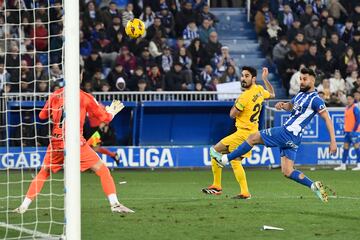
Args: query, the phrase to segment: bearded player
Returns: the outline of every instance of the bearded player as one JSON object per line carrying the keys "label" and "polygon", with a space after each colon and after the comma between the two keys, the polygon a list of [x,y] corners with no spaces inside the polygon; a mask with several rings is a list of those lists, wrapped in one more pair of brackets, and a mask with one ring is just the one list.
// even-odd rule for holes
{"label": "bearded player", "polygon": [[281,155],[281,169],[283,174],[288,178],[311,189],[323,202],[328,202],[328,197],[323,185],[320,181],[313,181],[298,170],[294,169],[294,162],[296,159],[296,154],[301,143],[303,128],[310,122],[313,117],[317,114],[324,119],[327,128],[330,135],[330,143],[329,150],[331,154],[336,154],[337,148],[333,124],[330,118],[324,102],[319,96],[315,88],[315,81],[316,75],[314,71],[310,69],[305,68],[301,70],[300,79],[300,92],[289,102],[279,102],[274,106],[278,110],[285,110],[291,112],[290,116],[283,126],[271,128],[256,132],[252,134],[236,149],[229,154],[222,155],[215,148],[211,148],[210,153],[213,158],[218,162],[220,166],[225,166],[230,160],[231,164],[234,160],[250,151],[254,145],[262,144],[268,147],[279,147]]}
{"label": "bearded player", "polygon": [[[112,212],[121,213],[133,213],[134,211],[126,207],[119,202],[116,193],[114,181],[108,169],[103,162],[95,152],[89,145],[83,136],[83,126],[87,113],[93,117],[97,118],[101,122],[109,123],[115,115],[123,109],[124,105],[119,100],[114,100],[110,106],[105,109],[100,106],[91,94],[85,92],[80,89],[80,133],[81,137],[80,142],[80,156],[81,172],[91,169],[100,179],[103,190],[109,201]],[[25,198],[20,206],[13,211],[22,214],[26,212],[31,203],[42,190],[44,183],[51,173],[55,173],[62,169],[64,162],[64,138],[65,140],[64,131],[64,87],[50,95],[45,105],[39,114],[39,118],[43,120],[50,118],[53,125],[50,141],[41,169],[37,176],[32,180]],[[82,70],[81,72],[81,80],[82,78]],[[67,159],[70,161],[73,159]]]}
{"label": "bearded player", "polygon": [[[265,84],[266,90],[261,86],[256,84],[257,70],[251,67],[245,66],[242,68],[241,85],[243,92],[237,99],[230,111],[230,117],[236,119],[236,125],[237,131],[234,133],[224,138],[213,147],[218,152],[230,152],[236,149],[236,147],[245,141],[249,135],[258,131],[258,123],[263,101],[270,98],[274,98],[275,96],[274,90],[267,78],[268,74],[268,69],[263,67],[262,78]],[[241,162],[243,158],[251,157],[251,151],[240,155],[233,161],[231,163],[235,177],[239,184],[240,188],[240,193],[232,198],[236,199],[247,199],[251,197],[248,188],[245,172]],[[222,192],[221,178],[222,176],[222,169],[213,157],[211,161],[213,176],[213,184],[207,188],[201,189],[204,194],[220,195]]]}

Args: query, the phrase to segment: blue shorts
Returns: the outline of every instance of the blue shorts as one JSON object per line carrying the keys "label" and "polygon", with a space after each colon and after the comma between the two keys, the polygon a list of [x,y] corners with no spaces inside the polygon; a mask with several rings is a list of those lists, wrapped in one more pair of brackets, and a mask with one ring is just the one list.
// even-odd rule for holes
{"label": "blue shorts", "polygon": [[284,127],[282,126],[280,127],[276,127],[267,129],[260,131],[260,134],[265,146],[270,147],[279,147],[281,156],[282,157],[284,156],[291,160],[295,161],[296,159],[296,154],[301,143],[301,136],[295,136]]}
{"label": "blue shorts", "polygon": [[344,139],[344,143],[355,144],[360,143],[360,132],[345,132]]}

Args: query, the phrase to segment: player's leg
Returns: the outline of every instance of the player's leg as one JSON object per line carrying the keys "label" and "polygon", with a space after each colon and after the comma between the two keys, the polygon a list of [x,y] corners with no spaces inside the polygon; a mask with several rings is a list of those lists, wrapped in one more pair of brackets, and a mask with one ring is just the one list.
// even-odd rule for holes
{"label": "player's leg", "polygon": [[17,208],[14,211],[22,214],[26,212],[31,203],[41,191],[45,182],[48,178],[50,175],[50,171],[56,172],[60,170],[62,167],[63,162],[64,158],[63,151],[61,150],[57,151],[52,149],[49,146],[46,154],[44,158],[43,165],[40,170],[38,174],[36,176],[32,181],[28,189],[26,196],[23,201],[21,205]]}
{"label": "player's leg", "polygon": [[111,157],[115,161],[118,166],[119,164],[119,156],[116,152],[112,152],[109,150],[105,148],[100,145],[98,145],[91,148],[95,149],[93,150],[99,153],[104,154]]}
{"label": "player's leg", "polygon": [[261,132],[257,132],[250,135],[249,136],[246,141],[245,141],[233,151],[231,153],[222,155],[222,154],[212,149],[211,150],[210,152],[212,157],[214,157],[214,158],[220,166],[225,166],[229,161],[233,160],[242,156],[251,150],[254,145],[263,144],[264,144],[264,142],[260,133]]}
{"label": "player's leg", "polygon": [[357,163],[356,167],[355,167],[351,170],[356,171],[360,171],[360,143],[358,142],[354,144],[355,151],[357,156]]}
{"label": "player's leg", "polygon": [[286,149],[288,150],[283,150],[282,154],[284,154],[285,155],[281,157],[281,169],[284,176],[298,183],[308,187],[319,197],[322,201],[327,202],[328,197],[323,185],[320,181],[316,181],[316,182],[313,181],[309,178],[302,172],[298,170],[294,169],[294,161],[289,158],[288,156],[289,156],[293,159],[295,159],[297,153],[290,149]]}
{"label": "player's leg", "polygon": [[238,159],[233,160],[235,161],[231,161],[231,165],[233,169],[234,174],[236,179],[239,184],[240,188],[240,194],[239,194],[232,198],[235,199],[247,199],[251,198],[251,195],[248,189],[248,187],[245,170],[244,169],[242,165],[242,158]]}
{"label": "player's leg", "polygon": [[[211,158],[211,165],[213,176],[213,183],[209,187],[205,188],[202,189],[202,192],[206,194],[216,195],[220,195],[222,192],[222,186],[221,182],[222,176],[222,168],[219,166],[214,158]],[[213,147],[216,151],[221,152],[228,151],[228,149],[226,145],[226,138],[223,139],[223,140],[219,142],[214,146]],[[225,144],[221,142],[225,140]]]}
{"label": "player's leg", "polygon": [[350,143],[349,139],[346,138],[349,138],[346,133],[345,135],[343,147],[343,151],[342,164],[341,162],[340,166],[334,168],[335,172],[336,171],[346,170],[346,164],[349,153]]}
{"label": "player's leg", "polygon": [[116,193],[116,189],[114,181],[112,177],[108,168],[98,156],[92,148],[87,144],[81,147],[81,171],[84,171],[90,168],[98,177],[99,175],[100,180],[103,190],[109,201],[112,212],[116,212],[128,213],[135,212],[127,208],[121,204],[118,200]]}

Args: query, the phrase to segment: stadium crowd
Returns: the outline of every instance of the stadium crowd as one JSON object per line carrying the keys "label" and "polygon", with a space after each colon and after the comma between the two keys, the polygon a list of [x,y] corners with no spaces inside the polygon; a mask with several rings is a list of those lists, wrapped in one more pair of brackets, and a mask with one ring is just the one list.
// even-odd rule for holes
{"label": "stadium crowd", "polygon": [[[230,56],[228,48],[219,42],[216,30],[217,19],[209,10],[209,6],[202,0],[175,1],[170,0],[148,1],[129,1],[124,8],[120,8],[117,3],[122,1],[109,1],[105,0],[89,1],[81,0],[80,35],[80,45],[81,63],[85,69],[85,76],[82,88],[87,92],[130,91],[188,91],[215,90],[215,85],[220,82],[235,81],[239,79],[237,66]],[[40,0],[35,2],[27,0],[9,0],[6,8],[7,12],[0,11],[0,51],[5,54],[0,58],[1,91],[10,92],[43,92],[54,91],[64,85],[63,74],[63,54],[62,50],[63,14],[62,1],[56,0]],[[146,36],[135,40],[128,37],[124,32],[127,21],[135,17],[140,18],[145,22],[147,29]],[[0,1],[0,10],[5,10],[4,1]]]}
{"label": "stadium crowd", "polygon": [[360,2],[355,0],[286,0],[280,1],[276,0],[260,1],[252,1],[253,18],[256,32],[260,41],[262,51],[276,64],[278,73],[287,92],[291,97],[299,91],[299,72],[304,66],[314,69],[317,74],[317,88],[320,94],[329,106],[344,106],[346,102],[346,94],[353,94],[358,101],[360,100],[360,30]]}

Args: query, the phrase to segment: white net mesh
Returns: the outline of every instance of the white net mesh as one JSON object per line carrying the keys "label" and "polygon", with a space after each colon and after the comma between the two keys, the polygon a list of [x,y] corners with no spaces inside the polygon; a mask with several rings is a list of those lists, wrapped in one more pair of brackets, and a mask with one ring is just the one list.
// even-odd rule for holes
{"label": "white net mesh", "polygon": [[63,86],[63,13],[62,0],[0,0],[0,89],[1,93],[0,126],[0,239],[45,239],[58,238],[64,233],[64,176],[62,171],[55,174],[51,173],[41,192],[31,204],[26,213],[22,214],[14,213],[13,210],[18,207],[26,196],[30,184],[40,170],[43,158],[46,152],[52,125],[51,120],[39,120],[39,113],[43,106],[49,93]]}

